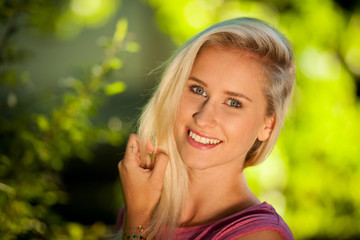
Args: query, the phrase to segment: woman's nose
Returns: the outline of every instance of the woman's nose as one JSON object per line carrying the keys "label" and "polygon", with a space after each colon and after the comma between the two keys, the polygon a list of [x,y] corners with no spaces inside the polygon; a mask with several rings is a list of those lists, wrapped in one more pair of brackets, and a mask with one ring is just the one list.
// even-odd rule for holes
{"label": "woman's nose", "polygon": [[193,114],[193,118],[194,118],[196,123],[198,126],[203,128],[208,127],[213,127],[217,124],[216,117],[216,107],[214,103],[210,101],[209,97],[201,106],[200,104],[198,111],[197,111]]}

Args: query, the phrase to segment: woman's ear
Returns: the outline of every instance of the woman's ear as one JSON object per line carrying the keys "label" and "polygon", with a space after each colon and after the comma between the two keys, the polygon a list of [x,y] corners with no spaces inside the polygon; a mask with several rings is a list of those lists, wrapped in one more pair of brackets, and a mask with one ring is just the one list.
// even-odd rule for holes
{"label": "woman's ear", "polygon": [[258,140],[264,142],[262,141],[266,141],[270,136],[275,124],[276,119],[276,115],[274,113],[272,116],[268,117],[266,117],[265,123],[263,127],[260,131],[258,136]]}

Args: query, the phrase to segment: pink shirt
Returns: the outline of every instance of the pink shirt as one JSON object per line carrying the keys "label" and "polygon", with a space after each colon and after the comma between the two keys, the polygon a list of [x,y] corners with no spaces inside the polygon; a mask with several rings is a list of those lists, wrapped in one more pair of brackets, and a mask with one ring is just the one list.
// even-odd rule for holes
{"label": "pink shirt", "polygon": [[[175,233],[174,240],[233,240],[250,233],[263,230],[272,230],[277,232],[286,240],[294,240],[293,236],[289,228],[280,216],[270,204],[265,202],[248,208],[224,218],[211,223],[192,227],[180,227],[176,228]],[[119,230],[122,224],[122,217],[124,213],[123,208],[120,212],[117,224]]]}

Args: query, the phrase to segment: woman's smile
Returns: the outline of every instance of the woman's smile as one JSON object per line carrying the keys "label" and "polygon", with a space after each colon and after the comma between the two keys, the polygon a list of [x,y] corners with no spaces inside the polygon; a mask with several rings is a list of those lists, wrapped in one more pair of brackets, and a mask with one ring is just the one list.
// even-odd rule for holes
{"label": "woman's smile", "polygon": [[214,137],[210,137],[209,135],[203,134],[194,130],[195,129],[188,129],[187,131],[188,135],[187,139],[190,145],[196,148],[204,150],[209,149],[216,147],[223,142],[221,140]]}

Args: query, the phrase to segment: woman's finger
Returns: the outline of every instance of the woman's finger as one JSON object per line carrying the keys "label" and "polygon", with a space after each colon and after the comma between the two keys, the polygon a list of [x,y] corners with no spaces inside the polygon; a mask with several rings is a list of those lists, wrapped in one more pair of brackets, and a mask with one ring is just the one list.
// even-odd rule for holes
{"label": "woman's finger", "polygon": [[124,163],[131,162],[135,160],[137,161],[137,164],[140,164],[139,160],[139,147],[138,136],[135,134],[130,134],[127,145],[124,158],[123,161]]}
{"label": "woman's finger", "polygon": [[162,185],[164,178],[165,173],[168,163],[169,159],[168,155],[161,151],[158,151],[155,156],[155,160],[154,167],[152,171],[151,177],[153,180],[154,181],[161,185]]}
{"label": "woman's finger", "polygon": [[145,151],[141,151],[141,164],[143,168],[148,169],[152,169],[153,167],[153,155],[155,148],[155,147],[152,141],[150,139],[145,145]]}
{"label": "woman's finger", "polygon": [[155,147],[152,141],[150,139],[146,144],[146,151],[149,153],[153,153],[155,149]]}

